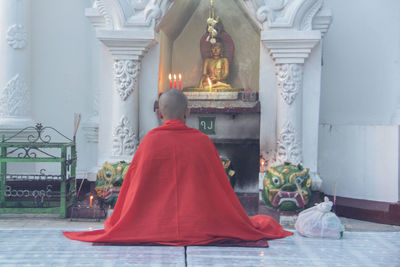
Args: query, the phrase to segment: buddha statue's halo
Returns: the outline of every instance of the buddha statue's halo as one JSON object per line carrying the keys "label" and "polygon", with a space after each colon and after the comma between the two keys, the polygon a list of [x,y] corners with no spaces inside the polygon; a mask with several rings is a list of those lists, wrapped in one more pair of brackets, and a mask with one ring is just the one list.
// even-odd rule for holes
{"label": "buddha statue's halo", "polygon": [[[234,46],[233,41],[229,35],[225,32],[224,31],[218,34],[217,40],[223,44],[223,57],[227,58],[229,62],[229,64],[232,64],[233,60],[234,50]],[[206,40],[209,35],[210,34],[206,33],[201,37],[200,42],[200,49],[203,60],[211,57],[210,53],[212,44],[211,43],[206,41]]]}

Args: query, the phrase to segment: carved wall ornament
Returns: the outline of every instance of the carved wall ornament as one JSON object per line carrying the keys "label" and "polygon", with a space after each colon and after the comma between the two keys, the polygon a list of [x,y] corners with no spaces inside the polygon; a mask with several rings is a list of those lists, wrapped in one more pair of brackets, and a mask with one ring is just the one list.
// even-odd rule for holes
{"label": "carved wall ornament", "polygon": [[26,84],[19,74],[15,75],[7,84],[0,96],[0,116],[8,117],[13,116],[24,116],[29,114],[30,107],[29,98],[30,100],[29,92],[27,88]]}
{"label": "carved wall ornament", "polygon": [[[265,1],[264,5],[259,6],[256,12],[256,19],[262,23],[266,21],[267,20],[271,22],[269,23],[273,23],[276,19],[277,16],[280,16],[279,12],[283,10],[286,6],[288,2],[288,0],[273,0],[269,1]],[[259,4],[254,5],[258,7]],[[253,2],[257,2],[255,1],[253,0]]]}
{"label": "carved wall ornament", "polygon": [[297,134],[290,122],[287,122],[280,132],[279,137],[277,144],[277,159],[281,162],[286,162],[284,161],[290,162],[294,164],[302,163],[302,156],[301,147],[297,139]]}
{"label": "carved wall ornament", "polygon": [[16,49],[20,49],[24,48],[27,44],[27,33],[24,26],[20,24],[15,24],[11,26],[10,26],[7,32],[7,34],[6,38],[8,43],[12,48]]}
{"label": "carved wall ornament", "polygon": [[106,7],[105,4],[104,0],[94,0],[93,7],[94,8],[97,10],[100,15],[104,17],[104,19],[106,26],[108,26],[112,27],[113,25],[113,21],[111,16],[108,12]]}
{"label": "carved wall ornament", "polygon": [[122,100],[126,100],[129,95],[134,91],[136,84],[137,80],[136,80],[139,70],[139,62],[132,60],[116,60],[114,64],[114,79],[116,88],[122,99]]}
{"label": "carved wall ornament", "polygon": [[300,25],[300,29],[306,31],[312,30],[313,19],[320,10],[323,4],[323,2],[322,0],[318,0],[309,8],[308,8],[304,15]]}
{"label": "carved wall ornament", "polygon": [[144,26],[148,27],[155,26],[161,19],[173,4],[173,0],[119,0],[119,4],[123,14],[124,14],[126,23],[130,25]]}
{"label": "carved wall ornament", "polygon": [[276,66],[277,86],[280,93],[282,97],[288,105],[292,104],[294,101],[298,92],[301,90],[302,84],[302,65],[298,64],[277,64]]}
{"label": "carved wall ornament", "polygon": [[129,0],[129,1],[134,9],[137,10],[141,10],[145,9],[146,5],[148,4],[149,0]]}
{"label": "carved wall ornament", "polygon": [[113,137],[113,155],[116,156],[129,155],[133,155],[137,148],[139,142],[137,137],[134,132],[134,130],[126,116],[123,116],[118,124],[114,130]]}

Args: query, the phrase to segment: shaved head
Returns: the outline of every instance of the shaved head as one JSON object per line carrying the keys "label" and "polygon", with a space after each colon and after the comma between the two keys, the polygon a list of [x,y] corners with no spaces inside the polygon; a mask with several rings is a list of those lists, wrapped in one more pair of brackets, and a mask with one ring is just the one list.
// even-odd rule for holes
{"label": "shaved head", "polygon": [[186,96],[180,91],[176,89],[172,89],[162,93],[159,99],[159,114],[160,119],[164,122],[167,120],[178,119],[185,122],[186,118],[188,115],[188,101]]}

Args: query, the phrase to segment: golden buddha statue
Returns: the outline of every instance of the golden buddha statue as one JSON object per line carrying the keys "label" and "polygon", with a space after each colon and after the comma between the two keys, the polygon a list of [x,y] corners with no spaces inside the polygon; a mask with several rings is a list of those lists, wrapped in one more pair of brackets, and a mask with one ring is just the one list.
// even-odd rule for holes
{"label": "golden buddha statue", "polygon": [[202,89],[210,89],[210,82],[212,89],[232,89],[231,85],[227,83],[227,81],[229,74],[229,62],[227,57],[223,57],[223,46],[221,42],[217,42],[211,45],[211,57],[204,60],[202,77],[201,77],[199,86],[198,87]]}

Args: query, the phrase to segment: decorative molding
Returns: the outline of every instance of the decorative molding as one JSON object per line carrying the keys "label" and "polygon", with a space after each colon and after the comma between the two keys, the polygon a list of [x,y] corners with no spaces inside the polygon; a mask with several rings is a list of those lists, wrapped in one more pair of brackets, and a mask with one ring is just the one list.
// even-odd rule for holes
{"label": "decorative molding", "polygon": [[247,4],[248,8],[253,8],[253,13],[257,20],[262,24],[267,23],[269,29],[291,29],[304,31],[308,31],[312,29],[312,22],[314,17],[321,8],[324,0],[266,0],[262,1],[256,0],[251,0],[252,4],[251,5]]}
{"label": "decorative molding", "polygon": [[27,44],[27,33],[24,26],[20,24],[15,24],[11,26],[10,26],[7,32],[7,34],[6,38],[9,46],[10,46],[15,49],[20,49],[24,48]]}
{"label": "decorative molding", "polygon": [[304,31],[308,31],[312,30],[312,25],[313,19],[320,9],[321,9],[323,2],[322,0],[318,0],[310,6],[307,6],[305,12],[304,11],[304,15],[301,16],[301,20],[299,29]]}
{"label": "decorative molding", "polygon": [[112,29],[116,28],[125,29],[134,27],[147,28],[154,30],[155,27],[173,4],[173,0],[98,0],[94,0],[92,7],[85,10],[85,14],[95,27],[100,27]]}
{"label": "decorative molding", "polygon": [[279,21],[283,15],[282,11],[283,11],[288,4],[288,0],[284,0],[264,1],[264,4],[260,6],[260,5],[256,3],[260,1],[253,0],[254,6],[258,7],[256,11],[256,17],[259,22],[263,23],[268,20],[270,24],[272,24],[278,19]]}
{"label": "decorative molding", "polygon": [[279,137],[277,144],[277,157],[278,161],[282,162],[286,161],[295,164],[302,163],[302,155],[301,146],[298,142],[297,138],[297,134],[290,122],[287,122],[280,132]]}
{"label": "decorative molding", "polygon": [[139,142],[137,137],[134,132],[134,130],[130,124],[129,120],[126,116],[122,116],[122,117],[118,125],[115,127],[113,135],[113,156],[133,155],[137,148]]}
{"label": "decorative molding", "polygon": [[274,60],[276,64],[293,63],[298,63],[303,64],[310,54],[315,45],[321,40],[321,35],[320,31],[316,31],[274,30],[267,31],[261,31],[261,40],[266,46],[269,50],[271,56]]}
{"label": "decorative molding", "polygon": [[314,17],[313,21],[312,22],[312,29],[315,30],[319,30],[321,33],[322,39],[328,30],[330,28],[329,27],[332,22],[332,18],[333,16],[331,10],[322,8]]}
{"label": "decorative molding", "polygon": [[303,67],[299,64],[276,64],[277,87],[282,97],[287,104],[290,105],[293,103],[299,91],[301,90],[302,86]]}
{"label": "decorative molding", "polygon": [[9,81],[0,96],[0,116],[7,117],[19,117],[28,116],[30,109],[30,105],[29,98],[30,100],[29,92],[27,88],[26,84],[19,74],[17,74]]}
{"label": "decorative molding", "polygon": [[122,11],[124,26],[131,27],[138,27],[137,26],[154,28],[158,24],[162,18],[173,4],[173,0],[119,0],[118,2],[120,10]]}
{"label": "decorative molding", "polygon": [[139,69],[139,62],[134,60],[115,60],[114,67],[114,79],[116,88],[121,98],[124,102],[128,97],[134,90],[136,86]]}
{"label": "decorative molding", "polygon": [[85,15],[93,25],[96,28],[102,28],[113,29],[113,20],[106,5],[105,0],[92,0],[92,7],[88,8],[85,9]]}

